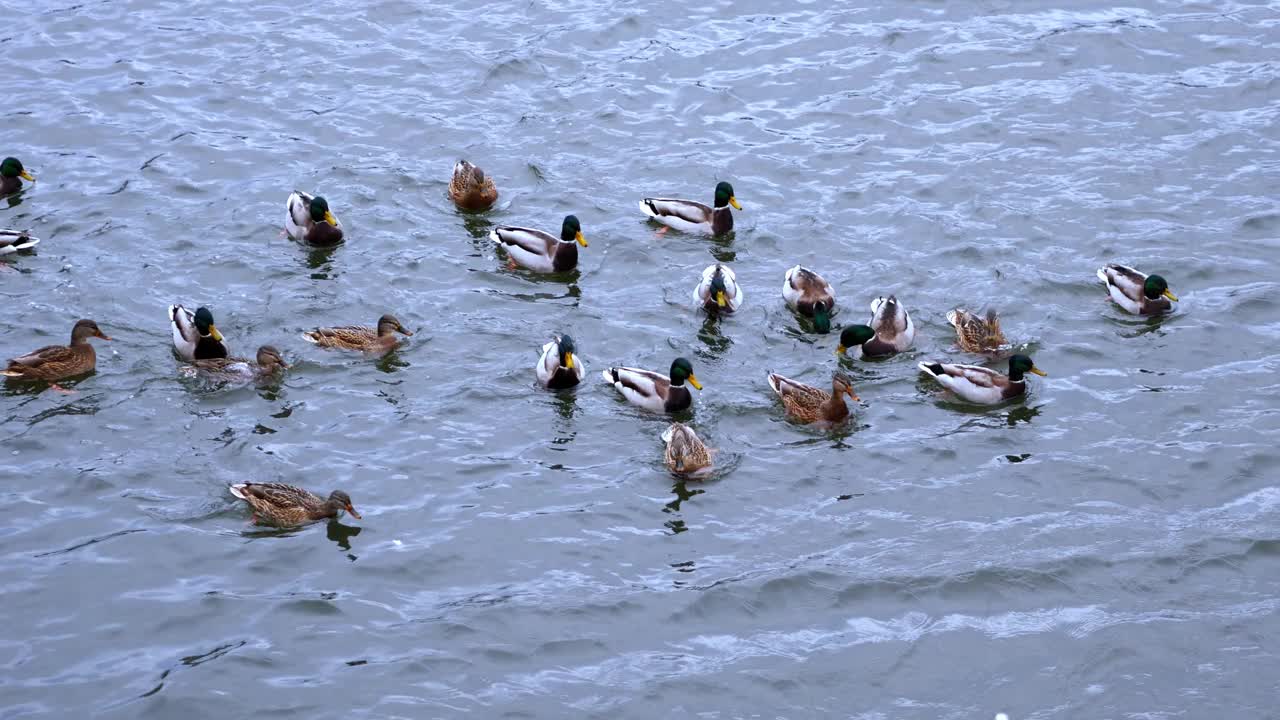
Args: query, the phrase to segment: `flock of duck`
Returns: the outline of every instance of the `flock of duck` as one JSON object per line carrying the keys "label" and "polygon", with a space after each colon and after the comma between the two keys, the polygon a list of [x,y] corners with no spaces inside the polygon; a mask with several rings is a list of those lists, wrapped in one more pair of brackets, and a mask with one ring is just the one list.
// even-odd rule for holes
{"label": "flock of duck", "polygon": [[[184,362],[183,372],[219,379],[262,379],[276,376],[290,367],[275,346],[262,345],[253,360],[232,356],[209,308],[174,305],[168,311],[175,352]],[[577,216],[565,216],[559,235],[528,227],[499,226],[488,237],[507,255],[509,265],[543,273],[562,273],[577,267],[579,247],[589,247]],[[280,483],[237,483],[228,489],[254,509],[253,521],[285,526],[334,517],[345,511],[359,518],[347,494],[339,490],[324,498],[303,489]],[[1026,354],[1010,354],[1007,374],[978,365],[920,362],[919,369],[962,400],[993,406],[1026,393],[1026,374],[1045,375]],[[688,358],[676,357],[666,374],[633,367],[608,367],[601,374],[628,402],[654,413],[678,413],[693,405],[689,387],[703,389]],[[15,381],[44,382],[63,392],[56,382],[94,372],[97,357],[89,339],[110,340],[92,319],[75,322],[69,346],[46,346],[12,359],[1,374]],[[842,327],[836,354],[853,359],[886,357],[911,348],[916,331],[907,308],[893,295],[872,300],[868,323]],[[652,221],[681,232],[723,235],[734,228],[732,209],[743,210],[729,182],[717,183],[712,206],[685,199],[643,198],[639,210]],[[767,381],[791,419],[799,423],[827,425],[844,422],[851,415],[844,398],[860,401],[847,374],[834,370],[830,392],[769,372]],[[1160,275],[1147,275],[1124,265],[1110,264],[1096,271],[1113,301],[1131,314],[1152,315],[1169,311],[1177,298]],[[818,333],[830,333],[837,304],[834,288],[816,272],[797,264],[784,273],[782,300]],[[313,246],[335,246],[343,240],[343,227],[324,198],[295,190],[286,200],[285,231],[293,240]],[[305,340],[321,347],[383,355],[398,346],[401,336],[414,334],[388,313],[373,326],[318,327],[303,334]],[[586,374],[572,337],[558,334],[544,345],[534,373],[541,386],[558,391],[577,386]],[[673,473],[692,478],[703,476],[713,467],[713,452],[685,423],[673,422],[663,433],[665,462]],[[994,310],[980,315],[958,307],[947,314],[961,350],[997,357],[1009,349]],[[745,294],[730,266],[718,262],[704,269],[691,297],[708,314],[731,314],[741,307]],[[482,213],[494,205],[499,195],[491,176],[464,160],[455,164],[448,194],[459,210]],[[0,198],[23,191],[23,181],[36,181],[18,159],[9,156],[0,163]],[[0,230],[0,255],[31,249],[41,241],[24,231]]]}

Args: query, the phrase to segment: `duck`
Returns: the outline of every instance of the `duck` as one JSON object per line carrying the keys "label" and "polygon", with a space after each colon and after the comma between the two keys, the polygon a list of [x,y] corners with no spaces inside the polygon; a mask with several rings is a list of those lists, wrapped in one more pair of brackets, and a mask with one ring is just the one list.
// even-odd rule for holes
{"label": "duck", "polygon": [[39,244],[40,240],[32,236],[26,231],[22,231],[7,229],[0,229],[0,255],[4,255],[31,248]]}
{"label": "duck", "polygon": [[229,357],[210,359],[196,360],[187,366],[191,374],[198,374],[213,378],[228,379],[258,379],[271,377],[290,367],[283,359],[279,351],[274,346],[264,345],[258,348],[255,362],[242,358]]}
{"label": "duck", "polygon": [[612,367],[603,371],[604,380],[615,387],[629,402],[647,411],[674,413],[690,408],[693,397],[685,385],[686,381],[701,392],[702,386],[694,374],[691,362],[686,358],[678,357],[671,364],[669,376],[647,370],[625,367]]}
{"label": "duck", "polygon": [[788,378],[776,373],[768,373],[769,385],[781,400],[789,417],[803,424],[826,423],[834,424],[842,422],[850,416],[850,412],[843,399],[845,395],[857,403],[860,399],[853,390],[851,381],[843,373],[837,372],[832,375],[832,389],[830,393],[820,389]]}
{"label": "duck", "polygon": [[305,489],[282,483],[255,483],[247,482],[230,485],[229,490],[234,497],[244,500],[254,511],[253,522],[286,527],[291,527],[330,518],[337,518],[344,510],[358,520],[363,518],[353,507],[349,495],[341,490],[334,490],[326,500]]}
{"label": "duck", "polygon": [[212,313],[205,307],[199,307],[194,313],[179,304],[168,307],[174,347],[181,358],[187,361],[226,358],[229,354],[224,338],[215,325]]}
{"label": "duck", "polygon": [[713,451],[705,445],[692,428],[682,423],[674,422],[660,435],[665,444],[664,461],[671,472],[680,475],[701,475],[711,469]]}
{"label": "duck", "polygon": [[400,333],[407,337],[411,337],[413,333],[402,326],[396,317],[390,314],[385,314],[379,318],[376,328],[364,326],[345,326],[318,328],[303,333],[302,338],[323,348],[354,350],[372,353],[384,353],[389,351],[399,343],[399,339],[395,337],[395,333]]}
{"label": "duck", "polygon": [[13,157],[6,157],[0,163],[0,198],[19,192],[23,186],[22,179],[35,183],[36,178],[24,167],[21,161]]}
{"label": "duck", "polygon": [[565,335],[553,336],[551,341],[542,346],[542,354],[535,370],[538,381],[543,387],[554,390],[566,389],[578,385],[585,374],[585,366],[575,354],[576,348],[572,337]]}
{"label": "duck", "polygon": [[686,232],[698,232],[719,235],[727,233],[733,229],[734,221],[730,206],[738,210],[742,210],[730,183],[722,181],[715,186],[713,207],[691,200],[663,198],[645,198],[639,201],[640,210],[648,217],[669,227]]}
{"label": "duck", "polygon": [[498,192],[492,179],[480,168],[461,158],[454,166],[452,178],[449,187],[449,196],[458,208],[467,211],[478,212],[488,210],[497,200]]}
{"label": "duck", "polygon": [[88,339],[96,338],[108,341],[112,339],[101,331],[95,321],[81,318],[73,326],[69,347],[56,345],[43,347],[21,356],[9,360],[8,366],[0,375],[24,380],[43,381],[54,383],[59,380],[83,375],[94,371],[96,367],[96,353]]}
{"label": "duck", "polygon": [[325,198],[295,190],[287,198],[285,227],[286,231],[293,240],[316,246],[332,246],[342,241],[344,235],[341,223],[331,211]]}
{"label": "duck", "polygon": [[1116,264],[1108,264],[1096,272],[1097,276],[1106,286],[1112,301],[1130,313],[1140,315],[1151,315],[1165,313],[1172,309],[1172,303],[1179,300],[1169,289],[1167,281],[1161,276],[1156,274],[1147,275],[1127,266]]}
{"label": "duck", "polygon": [[835,296],[831,285],[815,272],[797,264],[786,272],[782,291],[785,302],[791,308],[802,315],[812,318],[815,331],[824,334],[830,332],[830,317],[835,308]]}
{"label": "duck", "polygon": [[507,252],[511,262],[537,272],[564,272],[572,270],[577,266],[578,258],[577,244],[588,248],[588,243],[583,235],[578,217],[569,215],[564,218],[559,239],[549,233],[540,230],[511,226],[497,227],[490,232],[489,238]]}
{"label": "duck", "polygon": [[892,295],[887,297],[878,297],[871,302],[872,319],[869,325],[852,325],[843,329],[836,352],[840,355],[859,357],[886,357],[908,350],[914,342],[915,329],[908,310]]}
{"label": "duck", "polygon": [[1022,395],[1026,392],[1025,372],[1043,376],[1048,375],[1036,367],[1029,355],[1015,354],[1009,358],[1009,371],[1008,376],[982,366],[958,364],[946,364],[935,362],[919,363],[918,367],[927,374],[933,377],[945,388],[964,400],[979,404],[994,405]]}
{"label": "duck", "polygon": [[948,321],[956,330],[958,346],[964,351],[974,353],[993,353],[1008,344],[1002,332],[998,315],[994,309],[990,309],[981,317],[963,308],[957,308],[945,314]]}
{"label": "duck", "polygon": [[709,312],[717,312],[732,313],[740,307],[744,298],[744,293],[736,281],[736,274],[726,265],[718,263],[706,267],[702,273],[701,280],[693,293],[694,301]]}

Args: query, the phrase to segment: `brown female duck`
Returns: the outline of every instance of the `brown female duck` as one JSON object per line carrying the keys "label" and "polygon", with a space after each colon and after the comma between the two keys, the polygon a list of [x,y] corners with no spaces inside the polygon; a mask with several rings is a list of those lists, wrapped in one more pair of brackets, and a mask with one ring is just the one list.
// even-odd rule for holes
{"label": "brown female duck", "polygon": [[240,483],[229,486],[229,491],[235,497],[243,500],[254,510],[253,521],[285,527],[295,526],[330,518],[336,518],[345,510],[358,520],[362,517],[353,508],[350,497],[342,490],[334,490],[326,500],[304,489],[281,483]]}
{"label": "brown female duck", "polygon": [[995,310],[988,310],[985,316],[979,316],[963,308],[956,308],[945,315],[948,321],[956,330],[958,347],[967,352],[978,353],[991,353],[999,351],[1007,342],[1002,332],[999,319]]}
{"label": "brown female duck", "polygon": [[449,196],[458,208],[468,211],[477,212],[489,209],[498,198],[498,192],[491,178],[486,175],[484,171],[465,160],[459,160],[454,166],[452,178],[449,187]]}
{"label": "brown female duck", "polygon": [[775,373],[770,373],[768,379],[770,386],[781,400],[788,414],[793,420],[806,424],[818,422],[831,423],[838,423],[847,419],[850,413],[841,396],[846,395],[854,401],[861,400],[853,391],[850,380],[840,372],[833,374],[831,393],[790,379]]}
{"label": "brown female duck", "polygon": [[96,352],[89,342],[89,338],[111,339],[102,332],[94,321],[82,318],[74,325],[69,346],[45,346],[25,355],[11,359],[6,369],[0,373],[5,376],[30,380],[54,382],[63,379],[78,376],[94,371],[96,364]]}
{"label": "brown female duck", "polygon": [[400,340],[394,336],[398,332],[406,336],[413,336],[412,332],[403,327],[395,317],[386,313],[379,319],[376,329],[364,326],[344,326],[325,328],[319,328],[303,333],[303,338],[321,347],[363,351],[371,353],[386,353],[397,345]]}
{"label": "brown female duck", "polygon": [[680,475],[700,475],[711,469],[713,452],[697,435],[693,429],[682,423],[675,422],[661,436],[666,444],[664,459],[670,471]]}
{"label": "brown female duck", "polygon": [[272,377],[289,367],[277,349],[272,346],[264,345],[259,348],[256,355],[256,362],[246,359],[233,357],[197,360],[186,367],[191,374],[198,374],[217,379],[258,379]]}

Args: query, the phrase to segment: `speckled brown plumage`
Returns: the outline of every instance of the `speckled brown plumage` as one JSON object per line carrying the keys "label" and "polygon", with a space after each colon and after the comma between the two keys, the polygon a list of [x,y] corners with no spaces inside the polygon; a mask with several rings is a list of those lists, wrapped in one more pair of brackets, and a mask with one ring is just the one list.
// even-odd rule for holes
{"label": "speckled brown plumage", "polygon": [[461,209],[476,212],[489,209],[498,198],[498,192],[491,178],[481,169],[464,160],[460,160],[455,164],[449,188],[450,199]]}
{"label": "speckled brown plumage", "polygon": [[664,459],[671,472],[682,475],[702,474],[712,467],[712,452],[690,427],[682,423],[674,423],[661,435],[666,444]]}
{"label": "speckled brown plumage", "polygon": [[775,373],[770,373],[768,379],[771,387],[781,400],[788,414],[793,420],[806,424],[818,422],[837,423],[849,418],[850,413],[843,399],[844,394],[855,401],[859,401],[848,378],[839,373],[833,374],[831,394],[819,389],[790,379]]}
{"label": "speckled brown plumage", "polygon": [[388,314],[381,317],[376,328],[361,326],[342,326],[317,329],[303,333],[303,338],[322,347],[378,353],[384,353],[395,347],[400,340],[394,336],[398,332],[406,336],[413,336],[412,332],[404,328],[394,316]]}
{"label": "speckled brown plumage", "polygon": [[980,317],[963,308],[958,308],[946,314],[947,320],[955,328],[958,346],[964,351],[976,353],[989,353],[999,351],[1007,342],[1002,332],[998,315],[994,310],[989,310],[984,317]]}
{"label": "speckled brown plumage", "polygon": [[51,382],[92,372],[96,366],[96,352],[89,342],[89,338],[112,339],[101,332],[94,320],[81,319],[74,325],[69,346],[47,346],[10,360],[7,368],[1,374],[10,377]]}
{"label": "speckled brown plumage", "polygon": [[358,520],[362,518],[354,509],[348,495],[340,490],[334,490],[326,500],[304,489],[281,483],[240,483],[228,487],[232,495],[245,501],[254,511],[254,521],[261,523],[289,527],[336,517],[345,510]]}

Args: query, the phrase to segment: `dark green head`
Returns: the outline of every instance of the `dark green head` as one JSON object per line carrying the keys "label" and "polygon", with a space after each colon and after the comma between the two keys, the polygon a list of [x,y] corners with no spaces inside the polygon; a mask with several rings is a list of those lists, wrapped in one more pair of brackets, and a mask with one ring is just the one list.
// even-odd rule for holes
{"label": "dark green head", "polygon": [[741,205],[737,202],[733,188],[731,184],[722,180],[716,185],[714,207],[721,208],[731,205],[736,209],[742,210]]}
{"label": "dark green head", "polygon": [[211,311],[204,307],[199,307],[194,315],[195,326],[201,335],[210,335],[214,327],[214,319]]}
{"label": "dark green head", "polygon": [[564,219],[560,239],[565,242],[577,242],[584,247],[589,246],[582,233],[580,223],[576,215],[567,215]]}
{"label": "dark green head", "polygon": [[565,335],[561,335],[558,340],[559,356],[559,362],[562,367],[569,369],[574,369],[574,354],[577,350],[572,337]]}
{"label": "dark green head", "polygon": [[1014,381],[1021,381],[1025,373],[1029,372],[1037,375],[1044,376],[1048,375],[1035,366],[1032,360],[1029,356],[1022,354],[1016,354],[1010,357],[1009,364],[1009,378]]}
{"label": "dark green head", "polygon": [[22,163],[17,158],[11,157],[7,157],[0,161],[0,176],[7,177],[19,177],[31,181],[35,179],[24,167]]}
{"label": "dark green head", "polygon": [[694,375],[691,362],[687,359],[682,357],[677,357],[673,362],[670,369],[670,376],[673,386],[682,386],[686,381],[699,390],[703,389],[701,385]]}
{"label": "dark green head", "polygon": [[816,331],[823,334],[828,333],[831,327],[830,318],[830,309],[825,301],[819,301],[812,306],[814,311],[813,320],[813,324]]}
{"label": "dark green head", "polygon": [[309,207],[309,212],[311,219],[315,222],[327,222],[332,225],[337,225],[336,219],[332,214],[326,200],[323,197],[317,196],[312,198]]}
{"label": "dark green head", "polygon": [[1178,299],[1168,288],[1167,281],[1161,276],[1156,274],[1152,274],[1146,277],[1143,288],[1144,294],[1148,299],[1156,299],[1162,296],[1174,301]]}
{"label": "dark green head", "polygon": [[875,331],[870,327],[866,325],[851,325],[843,329],[840,336],[840,341],[837,350],[837,354],[845,354],[848,349],[860,346],[869,341],[875,337]]}

